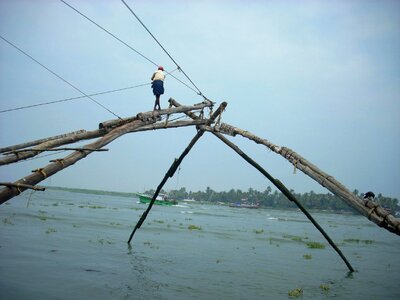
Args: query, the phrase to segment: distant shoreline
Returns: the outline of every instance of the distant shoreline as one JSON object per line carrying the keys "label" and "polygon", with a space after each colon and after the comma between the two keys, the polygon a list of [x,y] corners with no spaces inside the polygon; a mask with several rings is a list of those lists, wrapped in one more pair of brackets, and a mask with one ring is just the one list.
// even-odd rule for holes
{"label": "distant shoreline", "polygon": [[[137,197],[136,193],[128,192],[119,192],[111,191],[97,190],[89,189],[75,188],[61,187],[49,186],[45,186],[46,189],[51,190],[56,190],[69,192],[74,193],[79,193],[95,195],[104,195],[124,197],[129,198],[133,198]],[[321,209],[309,208],[308,210],[313,212],[322,213],[348,214],[350,215],[357,214],[357,213],[349,211],[342,211],[326,209]],[[229,202],[217,202],[207,201],[199,201],[193,202],[197,204],[201,204],[218,205],[225,206],[229,205]],[[279,207],[274,207],[262,206],[261,209],[269,209],[286,210],[291,211],[298,210],[297,208]]]}

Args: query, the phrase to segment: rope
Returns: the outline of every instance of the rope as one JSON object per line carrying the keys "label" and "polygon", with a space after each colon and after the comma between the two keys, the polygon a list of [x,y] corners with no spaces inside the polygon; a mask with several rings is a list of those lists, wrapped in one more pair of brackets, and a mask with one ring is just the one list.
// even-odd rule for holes
{"label": "rope", "polygon": [[[2,113],[19,110],[30,108],[34,107],[47,105],[64,102],[83,98],[85,98],[88,96],[77,96],[79,97],[74,97],[58,100],[57,100],[46,102],[30,105],[13,108],[4,110],[1,110],[0,113]],[[87,95],[89,96],[95,96],[116,92],[131,89],[148,85],[152,84],[150,83],[144,83],[146,84],[142,84],[134,86],[106,91],[92,94]]]}
{"label": "rope", "polygon": [[[185,76],[197,90],[198,95],[202,96],[203,98],[207,100],[207,99],[202,93],[192,80],[189,77],[182,69],[168,52],[161,44],[140,19],[129,6],[124,0],[121,0],[123,3],[129,10],[133,15],[140,23],[151,36],[174,63],[177,67]],[[62,1],[64,0],[60,0]]]}
{"label": "rope", "polygon": [[[158,67],[159,65],[138,51],[118,37],[114,34],[97,23],[84,14],[74,7],[63,0],[59,0],[80,15],[105,32],[124,45],[154,65]],[[178,78],[171,74],[173,71],[172,72],[164,71],[185,86],[193,91],[198,94],[198,92],[190,86]],[[178,66],[177,70],[178,69],[182,70]]]}
{"label": "rope", "polygon": [[87,97],[95,103],[97,104],[118,118],[121,119],[119,116],[97,101],[92,98],[86,94],[81,90],[53,71],[44,65],[27,53],[0,35],[0,38],[13,47],[38,64],[52,74],[73,88],[78,91],[86,97]]}

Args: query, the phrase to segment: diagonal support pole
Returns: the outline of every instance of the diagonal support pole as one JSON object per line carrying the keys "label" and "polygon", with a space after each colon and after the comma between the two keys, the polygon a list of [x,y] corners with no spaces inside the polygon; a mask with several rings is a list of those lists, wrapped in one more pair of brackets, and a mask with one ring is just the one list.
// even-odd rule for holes
{"label": "diagonal support pole", "polygon": [[[196,134],[189,144],[182,153],[178,159],[175,159],[171,166],[158,186],[146,210],[142,215],[132,232],[128,240],[129,245],[135,233],[141,226],[145,220],[153,205],[159,193],[168,179],[168,178],[172,178],[175,172],[185,157],[204,133],[205,130],[199,129]],[[208,127],[225,108],[227,104],[226,102],[223,102],[213,114],[210,118],[206,123]]]}
{"label": "diagonal support pole", "polygon": [[227,145],[237,153],[245,160],[271,181],[288,199],[296,204],[296,205],[305,215],[324,237],[346,264],[350,272],[354,272],[355,271],[351,265],[341,251],[325,231],[304,207],[288,189],[277,179],[273,177],[264,169],[256,162],[246,154],[237,146],[226,138],[221,134],[217,132],[214,132],[212,128],[208,127],[203,129],[211,132],[223,142]]}

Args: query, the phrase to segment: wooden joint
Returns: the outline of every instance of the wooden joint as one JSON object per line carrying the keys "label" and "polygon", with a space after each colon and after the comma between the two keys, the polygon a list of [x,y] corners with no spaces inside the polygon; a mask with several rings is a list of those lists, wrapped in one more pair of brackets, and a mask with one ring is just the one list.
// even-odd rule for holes
{"label": "wooden joint", "polygon": [[39,168],[39,169],[32,170],[32,172],[37,172],[42,174],[44,178],[47,178],[47,174],[45,172],[43,168]]}
{"label": "wooden joint", "polygon": [[60,164],[62,164],[60,165],[64,168],[65,167],[64,160],[62,159],[57,159],[55,160],[50,160],[50,162],[56,162]]}

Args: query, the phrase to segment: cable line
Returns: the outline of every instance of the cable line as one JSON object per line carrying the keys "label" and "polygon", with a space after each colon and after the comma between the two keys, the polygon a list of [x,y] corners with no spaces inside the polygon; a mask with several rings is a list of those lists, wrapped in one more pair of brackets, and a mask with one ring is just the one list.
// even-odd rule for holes
{"label": "cable line", "polygon": [[[80,15],[105,32],[124,45],[154,65],[158,67],[159,65],[138,51],[118,37],[114,34],[97,23],[84,14],[74,7],[63,0],[59,0]],[[169,75],[170,75],[175,79],[185,86],[190,89],[194,92],[198,94],[200,93],[194,89],[190,86],[178,78],[171,74],[173,72],[164,71]],[[177,69],[181,70],[178,65]]]}
{"label": "cable line", "polygon": [[[124,0],[121,0],[123,3],[129,10],[140,23],[152,37],[162,49],[169,57],[175,64],[177,67],[185,76],[192,84],[197,90],[198,91],[198,95],[202,96],[205,99],[207,99],[202,93],[199,89],[189,77],[182,69],[168,52],[161,44],[156,38],[145,25],[140,19],[129,6]],[[60,0],[62,1],[64,0]]]}
{"label": "cable line", "polygon": [[123,44],[142,57],[151,63],[156,66],[158,66],[158,64],[157,64],[153,61],[138,51],[125,42],[109,31],[91,19],[74,7],[63,0],[59,0],[63,3],[79,14],[98,27],[110,35]]}
{"label": "cable line", "polygon": [[[85,98],[88,96],[77,96],[79,97],[74,97],[58,100],[51,101],[24,106],[9,109],[3,110],[0,111],[0,113],[2,113],[19,110],[35,107],[59,103],[78,99]],[[87,95],[90,96],[96,96],[126,90],[135,88],[148,85],[152,84],[150,83],[144,83],[146,84],[142,84],[128,87],[124,88],[117,89],[101,92]]]}
{"label": "cable line", "polygon": [[0,35],[0,38],[13,47],[38,64],[49,72],[73,88],[78,91],[86,97],[93,101],[93,102],[97,104],[115,116],[120,119],[122,119],[122,118],[97,101],[92,98],[81,90],[53,71],[44,65],[27,53]]}

